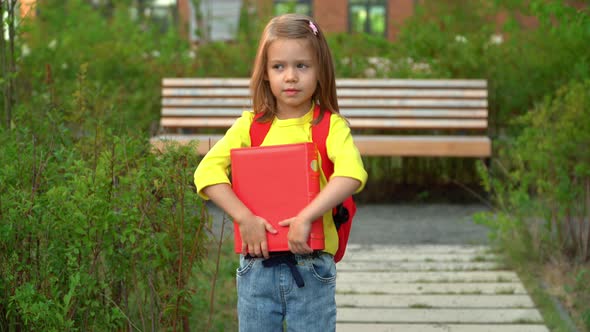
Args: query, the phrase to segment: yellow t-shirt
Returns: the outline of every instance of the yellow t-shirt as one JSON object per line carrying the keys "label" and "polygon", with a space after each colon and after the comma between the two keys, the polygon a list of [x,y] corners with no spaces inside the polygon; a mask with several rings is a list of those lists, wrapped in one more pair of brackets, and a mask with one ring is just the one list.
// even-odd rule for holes
{"label": "yellow t-shirt", "polygon": [[[225,183],[230,184],[229,174],[230,166],[230,150],[234,148],[247,147],[251,146],[250,135],[250,127],[254,117],[254,113],[250,111],[245,111],[228,130],[222,139],[216,143],[199,164],[194,174],[194,181],[199,195],[205,199],[209,199],[202,191],[205,187],[216,184]],[[367,179],[367,173],[364,168],[360,154],[353,141],[349,127],[344,118],[335,114],[330,119],[330,128],[326,143],[327,154],[334,165],[334,172],[332,176],[350,177],[360,181],[361,185],[356,192],[360,192],[364,187]],[[275,118],[261,146],[307,142],[312,142],[311,123],[313,119],[313,106],[312,109],[302,117],[282,120]],[[332,217],[332,213],[328,210],[323,217],[325,244],[325,251],[332,254],[336,253],[338,246],[338,238]],[[321,189],[326,185],[327,181],[323,173],[319,180]]]}

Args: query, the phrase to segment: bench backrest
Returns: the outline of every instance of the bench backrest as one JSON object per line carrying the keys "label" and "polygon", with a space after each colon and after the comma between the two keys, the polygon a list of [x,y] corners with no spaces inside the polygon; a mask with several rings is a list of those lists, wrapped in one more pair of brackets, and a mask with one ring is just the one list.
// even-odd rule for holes
{"label": "bench backrest", "polygon": [[[485,80],[393,79],[337,79],[337,92],[340,111],[349,120],[352,130],[372,129],[379,130],[440,130],[455,131],[460,130],[462,134],[487,131],[488,123],[487,84]],[[249,79],[237,78],[198,78],[164,78],[162,89],[162,99],[161,130],[166,133],[173,133],[187,129],[197,132],[204,128],[228,128],[243,111],[251,109]]]}

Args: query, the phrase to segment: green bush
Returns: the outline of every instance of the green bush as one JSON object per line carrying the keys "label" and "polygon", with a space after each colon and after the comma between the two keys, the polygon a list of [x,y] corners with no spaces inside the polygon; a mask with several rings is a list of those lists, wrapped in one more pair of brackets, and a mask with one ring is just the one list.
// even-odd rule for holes
{"label": "green bush", "polygon": [[477,222],[489,226],[491,238],[518,266],[526,266],[530,274],[537,266],[556,261],[570,267],[561,273],[573,274],[573,280],[565,279],[558,285],[569,293],[561,295],[569,299],[566,303],[580,325],[590,329],[587,301],[590,295],[588,287],[588,266],[590,259],[590,172],[590,78],[581,82],[573,81],[563,86],[554,94],[547,97],[531,111],[515,119],[514,124],[520,133],[515,138],[496,142],[500,146],[491,175],[488,170],[480,169],[485,186],[492,194],[498,210],[477,216]]}
{"label": "green bush", "polygon": [[525,249],[535,253],[542,259],[558,253],[579,262],[586,262],[590,260],[590,249],[587,231],[590,227],[590,149],[590,79],[582,82],[573,81],[560,88],[554,96],[548,97],[532,111],[516,119],[515,124],[520,127],[521,134],[511,141],[503,142],[501,152],[496,162],[499,166],[492,178],[484,176],[487,187],[494,192],[498,206],[518,220],[517,227],[509,225],[505,229],[495,220],[489,220],[498,230],[496,234],[532,237],[536,240]]}
{"label": "green bush", "polygon": [[58,127],[42,129],[53,130],[53,138],[46,139],[27,128],[0,131],[0,161],[5,165],[0,172],[0,280],[0,308],[3,330],[18,326],[27,330],[61,331],[68,330],[114,330],[128,325],[141,326],[142,331],[152,325],[165,327],[189,318],[191,295],[187,286],[192,274],[192,267],[203,258],[207,221],[199,212],[201,202],[196,196],[192,182],[192,172],[198,161],[190,147],[174,149],[165,154],[150,153],[144,138],[118,137],[106,128],[76,142],[88,150],[75,148],[66,128]]}
{"label": "green bush", "polygon": [[194,145],[169,149],[165,154],[152,151],[148,141],[150,124],[157,121],[159,110],[159,89],[162,75],[178,75],[189,64],[188,45],[175,33],[159,36],[148,24],[132,20],[125,5],[118,5],[108,18],[84,1],[40,1],[39,14],[34,20],[22,22],[16,42],[18,54],[17,99],[10,128],[0,128],[0,161],[7,166],[0,170],[0,322],[0,330],[88,331],[108,331],[124,329],[189,330],[194,298],[192,290],[195,283],[210,281],[196,279],[194,269],[206,258],[209,221],[201,201],[195,193],[192,176],[199,157],[194,154]]}
{"label": "green bush", "polygon": [[[395,44],[400,53],[414,62],[428,64],[429,77],[439,78],[486,78],[489,84],[490,116],[493,137],[505,129],[510,129],[511,118],[528,112],[536,102],[571,80],[581,80],[590,77],[590,53],[586,42],[590,39],[590,17],[587,10],[579,10],[561,2],[505,0],[492,2],[482,0],[465,2],[426,2],[418,7],[417,12],[401,28],[399,40]],[[527,17],[529,21],[537,22],[537,26],[525,27],[518,18]],[[502,12],[507,18],[502,25],[495,22]],[[392,72],[390,76],[395,77],[398,73]]]}
{"label": "green bush", "polygon": [[[38,14],[35,18],[21,22],[17,44],[19,74],[18,101],[38,118],[43,116],[40,106],[30,102],[40,96],[52,94],[50,102],[61,106],[75,101],[72,97],[78,88],[80,69],[93,80],[84,82],[91,91],[97,91],[97,82],[100,82],[101,98],[94,98],[93,102],[76,100],[83,103],[65,119],[73,123],[80,119],[101,111],[108,126],[124,129],[129,132],[143,131],[148,134],[156,126],[159,115],[161,77],[184,75],[192,61],[188,44],[173,27],[164,35],[147,22],[133,19],[125,2],[118,2],[110,16],[105,16],[84,0],[49,0],[38,2]],[[117,105],[117,112],[106,109],[106,105]],[[47,85],[51,85],[51,91],[46,90]]]}

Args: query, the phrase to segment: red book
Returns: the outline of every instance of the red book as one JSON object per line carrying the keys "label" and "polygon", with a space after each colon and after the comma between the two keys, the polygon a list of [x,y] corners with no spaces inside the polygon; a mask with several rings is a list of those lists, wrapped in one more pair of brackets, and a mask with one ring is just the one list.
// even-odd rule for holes
{"label": "red book", "polygon": [[[267,232],[268,247],[270,252],[289,251],[287,236],[290,227],[279,226],[278,222],[295,216],[314,199],[320,190],[318,153],[314,143],[300,143],[292,144],[231,149],[231,165],[232,187],[237,196],[254,214],[264,218],[279,232],[275,234]],[[308,244],[313,250],[322,250],[325,246],[322,217],[312,223],[312,228]],[[235,253],[241,253],[242,242],[238,225],[234,223]]]}

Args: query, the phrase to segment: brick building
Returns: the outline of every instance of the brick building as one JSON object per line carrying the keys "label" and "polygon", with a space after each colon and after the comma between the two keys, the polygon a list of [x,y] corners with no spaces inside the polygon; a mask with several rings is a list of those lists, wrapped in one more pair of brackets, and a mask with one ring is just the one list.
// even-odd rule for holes
{"label": "brick building", "polygon": [[[309,15],[315,18],[322,27],[328,32],[363,32],[382,36],[394,40],[401,24],[413,14],[416,0],[298,0],[295,5],[296,11]],[[265,14],[275,14],[286,11],[289,1],[285,0],[256,0],[258,8]]]}
{"label": "brick building", "polygon": [[[193,31],[204,26],[208,30],[210,39],[217,40],[231,40],[232,30],[236,29],[239,22],[239,11],[245,4],[251,12],[255,11],[260,18],[265,20],[270,16],[293,11],[311,16],[321,25],[326,32],[363,32],[385,37],[390,40],[395,40],[399,27],[407,18],[413,14],[416,0],[242,0],[200,0],[201,10],[205,22],[201,22],[201,27],[195,20],[195,11],[192,0],[175,0],[180,15],[181,21],[189,31]],[[199,38],[192,34],[192,38],[195,42]]]}

